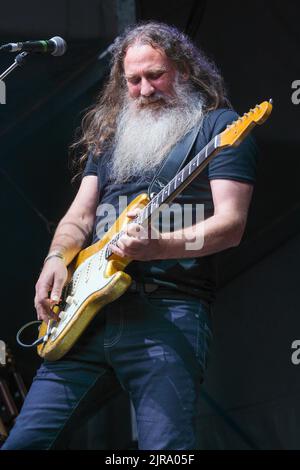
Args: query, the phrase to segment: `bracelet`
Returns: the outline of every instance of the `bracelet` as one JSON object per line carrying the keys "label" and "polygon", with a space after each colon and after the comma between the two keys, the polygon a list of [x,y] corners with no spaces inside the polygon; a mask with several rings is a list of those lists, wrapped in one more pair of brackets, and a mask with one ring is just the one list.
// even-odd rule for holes
{"label": "bracelet", "polygon": [[56,257],[60,258],[65,264],[65,259],[63,255],[58,251],[53,251],[49,253],[46,257],[44,261],[44,265],[50,258],[54,257]]}

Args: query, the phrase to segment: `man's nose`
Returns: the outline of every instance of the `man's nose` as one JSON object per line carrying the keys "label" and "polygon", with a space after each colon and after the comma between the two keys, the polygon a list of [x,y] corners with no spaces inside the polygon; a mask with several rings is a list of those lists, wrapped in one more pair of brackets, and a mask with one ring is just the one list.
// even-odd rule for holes
{"label": "man's nose", "polygon": [[143,78],[141,82],[141,86],[140,93],[141,95],[147,97],[152,95],[155,90],[155,89],[147,79]]}

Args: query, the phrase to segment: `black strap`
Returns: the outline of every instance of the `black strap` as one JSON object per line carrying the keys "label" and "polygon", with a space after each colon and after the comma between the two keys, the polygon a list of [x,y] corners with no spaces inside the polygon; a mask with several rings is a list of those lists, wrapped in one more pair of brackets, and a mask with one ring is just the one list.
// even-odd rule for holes
{"label": "black strap", "polygon": [[148,191],[148,195],[151,200],[151,195],[156,194],[177,174],[184,165],[188,158],[190,154],[195,142],[201,127],[202,127],[203,120],[201,119],[199,124],[194,127],[172,150],[155,175],[152,181],[149,186]]}

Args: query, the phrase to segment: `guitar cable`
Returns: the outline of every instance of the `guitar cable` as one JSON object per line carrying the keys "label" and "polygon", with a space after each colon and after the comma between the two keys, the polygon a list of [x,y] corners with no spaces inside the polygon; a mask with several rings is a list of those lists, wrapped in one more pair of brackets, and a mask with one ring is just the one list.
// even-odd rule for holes
{"label": "guitar cable", "polygon": [[38,320],[36,320],[25,324],[25,325],[20,328],[16,335],[16,337],[17,343],[21,346],[25,348],[31,348],[48,341],[49,335],[51,333],[50,329],[51,325],[51,320],[48,321],[47,330],[46,334],[42,337],[36,340],[31,344],[26,344],[24,343],[20,340],[20,336],[23,331],[30,326],[34,324],[42,324],[42,321]]}

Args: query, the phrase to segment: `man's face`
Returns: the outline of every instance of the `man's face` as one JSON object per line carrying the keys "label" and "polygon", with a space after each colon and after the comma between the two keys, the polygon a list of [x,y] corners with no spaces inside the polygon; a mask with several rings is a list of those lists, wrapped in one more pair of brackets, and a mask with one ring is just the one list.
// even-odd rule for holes
{"label": "man's face", "polygon": [[174,96],[174,84],[177,72],[170,60],[162,50],[155,49],[148,45],[135,45],[128,48],[124,61],[124,70],[129,96],[137,101],[137,103],[140,107],[155,105],[164,102],[164,96],[169,97]]}

